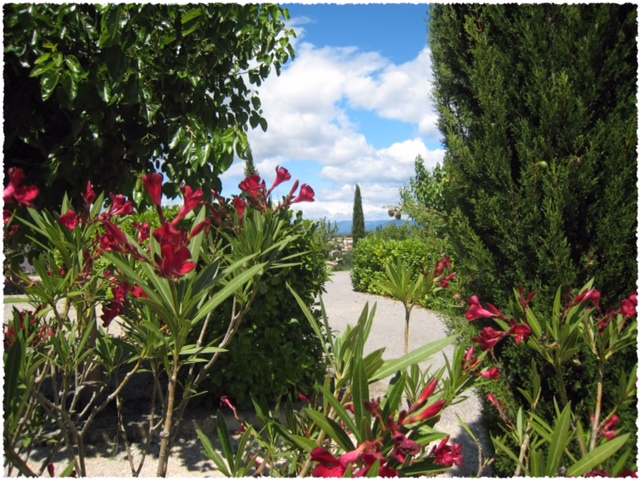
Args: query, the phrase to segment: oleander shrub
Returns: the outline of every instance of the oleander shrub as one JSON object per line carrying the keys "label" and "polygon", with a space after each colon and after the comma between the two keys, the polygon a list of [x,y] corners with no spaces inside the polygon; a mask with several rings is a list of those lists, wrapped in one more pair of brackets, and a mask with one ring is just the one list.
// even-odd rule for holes
{"label": "oleander shrub", "polygon": [[[309,393],[315,382],[322,379],[325,371],[322,359],[322,345],[305,319],[298,304],[289,290],[288,285],[300,296],[308,307],[318,313],[314,306],[316,297],[323,289],[328,277],[323,250],[324,244],[320,242],[316,230],[318,224],[286,212],[290,219],[288,230],[280,232],[281,238],[295,232],[301,235],[288,245],[282,253],[283,257],[299,254],[291,261],[292,265],[284,267],[277,274],[264,279],[251,308],[244,318],[236,335],[227,348],[229,352],[218,359],[217,367],[203,384],[213,401],[226,395],[241,407],[251,407],[251,396],[273,401],[286,394]],[[223,335],[220,326],[225,324],[222,320],[232,315],[233,301],[229,300],[221,307],[219,321],[214,321],[208,335],[211,339]]]}

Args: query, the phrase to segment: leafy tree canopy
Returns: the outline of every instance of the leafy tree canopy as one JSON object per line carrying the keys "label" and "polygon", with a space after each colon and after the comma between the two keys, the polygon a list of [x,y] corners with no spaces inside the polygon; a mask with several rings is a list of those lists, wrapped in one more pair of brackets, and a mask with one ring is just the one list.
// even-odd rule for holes
{"label": "leafy tree canopy", "polygon": [[219,175],[231,166],[235,153],[244,158],[247,147],[247,127],[267,129],[256,90],[274,68],[279,75],[281,66],[295,55],[289,38],[295,33],[284,26],[289,12],[278,6],[266,4],[179,4],[18,4],[4,5],[5,167],[22,166],[31,182],[43,187],[42,201],[58,205],[65,190],[77,199],[90,179],[98,191],[130,191],[140,172],[162,171],[168,179],[162,192],[170,198],[176,197],[180,182],[220,189]]}

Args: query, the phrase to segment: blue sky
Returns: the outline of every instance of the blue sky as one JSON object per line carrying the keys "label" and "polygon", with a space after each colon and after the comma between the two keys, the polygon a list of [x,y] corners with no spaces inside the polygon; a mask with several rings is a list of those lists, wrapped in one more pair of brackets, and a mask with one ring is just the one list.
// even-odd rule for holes
{"label": "blue sky", "polygon": [[[275,177],[275,167],[281,165],[288,169],[293,178],[312,186],[316,193],[316,202],[298,204],[307,219],[326,218],[331,221],[351,220],[355,185],[361,188],[365,220],[387,219],[387,207],[399,203],[399,190],[413,176],[415,157],[420,154],[431,168],[444,157],[431,98],[431,67],[426,24],[428,4],[282,4],[291,14],[289,25],[297,34],[294,43],[296,58],[285,66],[280,77],[273,73],[258,90],[269,127],[267,131],[251,130],[248,135],[257,169],[269,186]],[[237,184],[243,179],[244,163],[238,159],[222,177],[224,195],[238,194]],[[291,184],[284,184],[273,193],[276,199],[289,192]]]}

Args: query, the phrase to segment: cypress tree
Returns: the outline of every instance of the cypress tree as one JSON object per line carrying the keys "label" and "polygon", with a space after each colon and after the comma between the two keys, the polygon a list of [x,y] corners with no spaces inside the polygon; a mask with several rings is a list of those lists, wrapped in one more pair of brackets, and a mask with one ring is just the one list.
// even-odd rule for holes
{"label": "cypress tree", "polygon": [[[637,7],[632,4],[437,5],[430,9],[429,33],[434,75],[434,95],[445,146],[443,190],[448,236],[459,273],[465,278],[466,293],[505,308],[520,283],[527,291],[536,290],[536,310],[549,312],[558,287],[580,287],[591,277],[602,294],[601,305],[614,308],[637,287],[637,92]],[[509,343],[496,351],[502,365],[503,394],[513,391],[510,407],[529,406],[516,389],[529,390],[531,356]],[[567,365],[567,378],[571,378],[569,397],[586,425],[595,400],[592,383],[596,371],[591,357],[581,354],[583,365]],[[620,354],[607,372],[606,390],[615,390],[615,371],[628,371],[638,362],[634,351]],[[548,382],[537,413],[548,420],[554,415],[553,398],[561,398],[556,384]],[[637,414],[631,405],[619,410],[623,423],[633,425]],[[553,379],[554,373],[538,362],[542,377]],[[492,409],[484,409],[490,425],[491,421]]]}
{"label": "cypress tree", "polygon": [[251,147],[247,145],[244,173],[245,177],[250,177],[254,175],[259,175],[254,163]]}
{"label": "cypress tree", "polygon": [[596,286],[603,294],[603,304],[613,306],[636,289],[637,269],[636,229],[637,225],[637,119],[636,96],[637,62],[636,26],[637,8],[633,4],[505,5],[436,5],[431,9],[430,32],[439,126],[445,137],[445,200],[449,218],[448,231],[461,272],[469,279],[470,291],[493,303],[505,304],[518,284],[537,291],[538,304],[550,305],[555,290],[561,286],[578,287],[594,276]]}
{"label": "cypress tree", "polygon": [[355,247],[359,239],[364,238],[365,234],[365,224],[360,187],[356,183],[353,212],[352,231],[353,243],[354,247]]}

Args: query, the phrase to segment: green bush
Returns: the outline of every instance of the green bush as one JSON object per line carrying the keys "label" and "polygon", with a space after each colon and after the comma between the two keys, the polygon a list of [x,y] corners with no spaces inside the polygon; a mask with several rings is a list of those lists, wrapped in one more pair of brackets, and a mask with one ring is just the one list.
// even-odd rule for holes
{"label": "green bush", "polygon": [[[283,256],[301,254],[292,261],[298,264],[284,267],[278,274],[265,278],[250,310],[243,320],[238,332],[228,347],[229,352],[221,356],[209,377],[203,384],[213,399],[226,395],[241,407],[251,406],[251,395],[273,401],[282,395],[310,392],[314,383],[323,377],[322,347],[287,286],[295,290],[310,308],[314,305],[315,297],[321,292],[328,277],[323,250],[324,245],[318,241],[317,224],[298,216],[291,219],[289,231],[279,233],[284,237],[294,231],[302,235],[286,247]],[[231,314],[233,301],[229,300],[220,310],[220,316],[213,322],[209,334],[212,339],[221,336]]]}
{"label": "green bush", "polygon": [[421,269],[427,266],[431,267],[442,255],[437,247],[415,237],[404,240],[390,240],[382,238],[378,235],[371,235],[361,240],[355,248],[353,256],[353,267],[351,273],[352,285],[356,291],[377,294],[384,293],[375,286],[375,282],[384,278],[386,265],[394,265],[400,260],[404,260],[415,275],[421,274]]}

